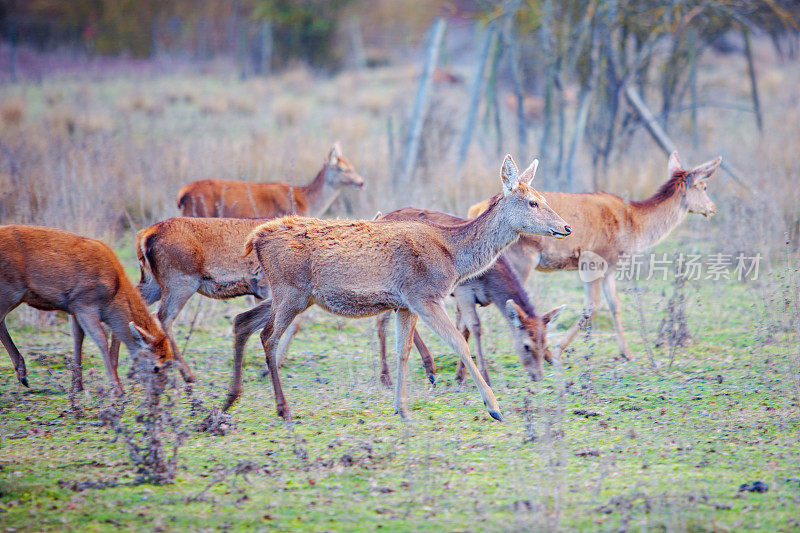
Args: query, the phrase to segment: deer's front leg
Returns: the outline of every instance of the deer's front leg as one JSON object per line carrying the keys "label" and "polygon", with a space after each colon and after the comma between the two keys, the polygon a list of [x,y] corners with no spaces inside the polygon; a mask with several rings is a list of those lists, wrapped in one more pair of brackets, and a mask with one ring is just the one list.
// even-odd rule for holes
{"label": "deer's front leg", "polygon": [[[72,383],[71,386],[73,392],[82,392],[84,388],[82,376],[82,346],[85,334],[75,317],[71,315],[70,320],[71,328],[73,339]],[[111,366],[116,374],[117,365],[114,362]]]}
{"label": "deer's front leg", "polygon": [[501,422],[503,417],[500,411],[499,405],[491,389],[480,374],[470,355],[468,346],[465,339],[450,321],[441,302],[426,302],[421,305],[418,313],[425,323],[447,343],[455,351],[477,385],[484,403],[490,415]]}
{"label": "deer's front leg", "polygon": [[620,315],[620,304],[618,295],[616,290],[614,272],[609,272],[603,280],[602,287],[603,292],[611,313],[620,350],[621,355],[626,359],[632,361],[634,358],[627,343],[623,330]]}
{"label": "deer's front leg", "polygon": [[386,331],[391,313],[391,311],[387,311],[378,315],[376,319],[376,324],[378,335],[381,367],[380,380],[382,384],[388,387],[392,387],[392,382],[390,377],[386,353]]}
{"label": "deer's front leg", "polygon": [[583,313],[568,330],[559,342],[554,354],[555,358],[560,359],[563,352],[570,343],[574,340],[581,328],[592,321],[597,312],[599,304],[600,298],[601,280],[599,279],[590,282],[584,283],[585,299],[585,305]]}

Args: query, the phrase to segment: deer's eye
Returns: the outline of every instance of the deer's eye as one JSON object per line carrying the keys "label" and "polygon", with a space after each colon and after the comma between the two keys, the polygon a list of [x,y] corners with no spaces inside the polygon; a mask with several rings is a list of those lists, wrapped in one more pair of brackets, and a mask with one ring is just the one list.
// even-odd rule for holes
{"label": "deer's eye", "polygon": [[538,206],[538,203],[535,201],[531,200],[529,203],[530,207],[535,208],[539,207]]}
{"label": "deer's eye", "polygon": [[525,351],[530,353],[532,350],[530,346],[526,344],[524,346]]}

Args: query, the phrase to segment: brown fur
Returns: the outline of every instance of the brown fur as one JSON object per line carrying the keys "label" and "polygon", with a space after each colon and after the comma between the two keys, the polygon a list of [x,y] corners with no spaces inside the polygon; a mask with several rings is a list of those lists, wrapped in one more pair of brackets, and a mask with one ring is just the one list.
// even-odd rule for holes
{"label": "brown fur", "polygon": [[[505,195],[493,202],[491,208],[474,220],[451,227],[416,221],[326,221],[292,216],[267,222],[252,233],[245,246],[245,254],[255,251],[272,292],[272,310],[262,335],[279,415],[289,418],[289,409],[282,391],[275,355],[278,340],[295,317],[313,304],[341,316],[364,317],[397,309],[398,377],[395,392],[395,409],[405,419],[408,415],[405,397],[405,367],[418,316],[454,349],[471,374],[491,415],[502,420],[496,399],[472,360],[465,340],[448,319],[443,306],[444,298],[461,282],[479,274],[491,265],[504,248],[517,239],[520,233],[569,235],[569,228],[527,183],[529,179],[520,180],[512,159],[507,155],[502,172]],[[227,407],[241,393],[241,383],[233,381]]]}
{"label": "brown fur", "polygon": [[[536,314],[534,307],[515,272],[502,254],[493,265],[479,276],[470,279],[457,286],[451,295],[456,299],[457,313],[456,326],[468,341],[470,335],[475,336],[478,367],[487,384],[491,384],[481,344],[481,323],[476,311],[476,305],[485,306],[494,304],[508,321],[515,350],[523,366],[534,380],[540,379],[542,374],[542,361],[550,361],[551,357],[546,338],[546,326],[558,316],[562,308],[555,309],[542,316]],[[440,212],[408,207],[382,215],[378,220],[421,220],[443,225],[455,225],[465,223],[464,219]],[[381,380],[384,384],[391,385],[386,357],[385,330],[389,316],[389,312],[379,315],[378,321],[379,343],[382,369]],[[415,337],[415,342],[426,368],[435,368],[430,353],[422,340]],[[460,381],[464,379],[464,366],[459,362],[456,373]]]}
{"label": "brown fur", "polygon": [[305,186],[294,186],[283,182],[265,183],[212,179],[196,181],[181,188],[178,194],[177,204],[183,216],[190,217],[270,218],[290,214],[321,216],[335,198],[341,188],[348,186],[363,188],[363,179],[358,175],[350,162],[342,154],[337,142],[329,154],[328,158],[312,182]]}
{"label": "brown fur", "polygon": [[[601,256],[608,264],[607,276],[586,284],[586,309],[583,315],[570,329],[560,343],[559,353],[567,346],[577,333],[582,323],[591,319],[597,311],[601,287],[611,310],[621,354],[628,359],[632,357],[626,342],[619,317],[619,302],[615,286],[614,269],[621,255],[639,253],[666,237],[685,217],[688,212],[712,216],[717,210],[706,194],[706,181],[721,163],[720,157],[688,170],[682,168],[677,153],[672,153],[669,162],[669,178],[654,195],[645,200],[628,202],[618,196],[604,192],[580,193],[543,192],[542,194],[553,208],[574,225],[571,238],[562,241],[534,236],[524,236],[507,250],[506,255],[522,280],[527,279],[532,269],[543,271],[578,270],[580,254],[584,251],[591,251]],[[485,209],[490,200],[486,200],[469,208],[469,216],[474,217]]]}
{"label": "brown fur", "polygon": [[5,318],[8,313],[22,303],[47,311],[60,310],[71,314],[74,341],[73,390],[83,390],[81,363],[84,332],[90,336],[100,349],[109,379],[121,393],[121,385],[116,370],[116,360],[111,359],[105,333],[100,322],[107,324],[115,336],[123,342],[132,353],[139,352],[160,362],[172,359],[173,353],[167,338],[158,321],[151,316],[144,302],[129,280],[113,251],[102,242],[52,228],[13,225],[0,227],[0,337],[14,364],[20,382],[27,386],[26,368],[22,357],[10,337],[5,324]]}

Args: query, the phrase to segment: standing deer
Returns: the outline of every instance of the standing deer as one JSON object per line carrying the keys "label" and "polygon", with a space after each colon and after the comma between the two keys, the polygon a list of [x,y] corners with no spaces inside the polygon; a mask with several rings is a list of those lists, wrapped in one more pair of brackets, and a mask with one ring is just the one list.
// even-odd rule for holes
{"label": "standing deer", "polygon": [[110,356],[106,335],[101,323],[105,323],[117,338],[124,342],[131,353],[137,353],[162,363],[174,357],[166,335],[158,321],[149,313],[143,300],[131,283],[113,251],[104,243],[56,229],[32,226],[9,225],[0,227],[0,338],[13,363],[20,383],[29,387],[24,359],[13,342],[5,324],[6,315],[22,303],[43,311],[61,310],[71,314],[74,352],[72,386],[73,391],[83,391],[82,368],[82,343],[86,332],[98,346],[102,355],[107,376],[118,394],[123,391],[116,369],[117,361]]}
{"label": "standing deer", "polygon": [[[638,253],[662,240],[690,213],[697,213],[709,217],[716,213],[716,207],[707,194],[707,180],[721,164],[721,156],[688,170],[684,169],[677,153],[673,152],[669,158],[668,167],[669,178],[652,197],[645,200],[628,202],[617,196],[603,192],[578,194],[572,193],[546,192],[541,193],[554,208],[574,222],[574,236],[563,242],[531,236],[523,237],[506,251],[506,256],[524,281],[533,269],[546,272],[578,269],[581,253],[589,251],[599,255],[608,265],[605,276],[585,283],[585,308],[582,316],[573,324],[559,343],[557,355],[561,353],[576,336],[582,325],[592,320],[598,309],[601,289],[610,308],[621,355],[629,360],[633,358],[624,335],[620,317],[620,304],[615,285],[614,268],[621,255]],[[489,200],[470,207],[469,215],[472,219],[488,207]]]}
{"label": "standing deer", "polygon": [[[542,360],[551,361],[551,354],[547,346],[546,335],[547,325],[555,321],[565,306],[560,306],[538,317],[534,307],[514,270],[502,253],[493,265],[480,275],[465,281],[454,289],[452,295],[456,299],[457,313],[456,326],[468,342],[470,335],[474,337],[479,370],[487,384],[491,384],[482,349],[480,320],[476,311],[476,305],[484,306],[495,304],[508,322],[511,329],[513,347],[523,366],[534,381],[542,377]],[[383,215],[379,220],[422,220],[445,226],[463,224],[467,220],[441,212],[412,208],[404,208]],[[390,387],[391,381],[386,360],[386,347],[385,334],[389,316],[388,311],[378,316],[378,331],[381,361],[381,381]],[[426,368],[434,368],[430,353],[415,330],[415,345],[420,353]],[[466,370],[460,360],[457,366],[457,379],[463,382]]]}
{"label": "standing deer", "polygon": [[[335,143],[326,161],[309,188],[294,188],[294,207],[283,201],[288,198],[285,184],[263,184],[273,196],[268,200],[266,191],[261,197],[271,210],[259,210],[266,217],[258,219],[177,217],[160,222],[138,232],[136,238],[136,249],[141,271],[139,288],[148,306],[161,299],[158,315],[172,343],[173,350],[181,362],[185,377],[191,373],[174,341],[173,322],[195,292],[214,299],[226,299],[242,296],[253,296],[259,300],[268,297],[268,290],[261,278],[261,268],[255,257],[243,258],[241,252],[248,235],[267,218],[293,213],[321,215],[330,204],[343,184],[356,184],[363,188],[363,180],[341,154],[339,144]],[[300,324],[295,323],[279,349],[281,359]],[[117,352],[119,345],[112,342],[112,352]],[[264,324],[255,324],[259,330]]]}
{"label": "standing deer", "polygon": [[311,183],[306,186],[292,186],[283,182],[267,183],[255,183],[240,181],[209,179],[192,182],[179,190],[177,203],[183,216],[190,217],[271,218],[289,214],[319,217],[327,210],[342,188],[349,187],[364,188],[364,182],[348,160],[342,156],[340,146],[338,142],[331,148],[325,163]]}
{"label": "standing deer", "polygon": [[[501,171],[503,193],[493,198],[486,211],[474,220],[455,226],[442,226],[419,221],[327,221],[293,216],[267,222],[252,233],[245,246],[245,255],[255,251],[272,293],[271,308],[267,323],[261,334],[275,394],[278,415],[289,420],[290,412],[282,390],[276,358],[277,342],[296,316],[315,303],[331,313],[354,318],[372,316],[388,310],[396,310],[396,330],[398,365],[395,399],[396,413],[407,420],[405,371],[417,316],[454,349],[476,383],[491,417],[502,420],[497,400],[472,360],[466,340],[450,321],[444,309],[444,299],[458,284],[490,267],[502,251],[523,233],[566,237],[571,230],[530,185],[536,163],[520,177],[511,156],[506,156]],[[226,408],[241,394],[241,361],[237,359]]]}

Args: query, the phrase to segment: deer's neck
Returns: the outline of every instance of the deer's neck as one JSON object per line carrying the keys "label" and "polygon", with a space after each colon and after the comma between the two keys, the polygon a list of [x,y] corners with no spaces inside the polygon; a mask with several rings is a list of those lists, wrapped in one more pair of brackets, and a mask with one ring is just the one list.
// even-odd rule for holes
{"label": "deer's neck", "polygon": [[649,199],[637,202],[631,202],[630,206],[633,231],[631,244],[632,252],[638,252],[656,244],[664,238],[684,219],[688,212],[685,197],[687,184],[684,174],[676,174],[667,182]]}
{"label": "deer's neck", "polygon": [[505,223],[501,219],[498,208],[499,201],[494,200],[488,209],[477,218],[463,224],[446,228],[446,240],[451,251],[456,269],[459,275],[458,284],[464,280],[478,275],[491,266],[503,250],[518,239],[519,234],[515,232]]}
{"label": "deer's neck", "polygon": [[338,194],[339,190],[329,185],[325,179],[326,169],[324,165],[314,179],[309,185],[302,187],[296,188],[297,193],[305,199],[305,203],[308,207],[308,216],[320,218],[333,202]]}
{"label": "deer's neck", "polygon": [[510,322],[511,319],[506,308],[506,302],[511,299],[524,310],[527,315],[532,316],[536,316],[534,307],[518,276],[512,272],[513,270],[505,256],[501,255],[491,270],[487,271],[485,275],[488,286],[490,298],[493,304],[497,306],[503,316]]}

